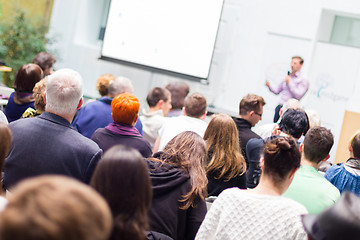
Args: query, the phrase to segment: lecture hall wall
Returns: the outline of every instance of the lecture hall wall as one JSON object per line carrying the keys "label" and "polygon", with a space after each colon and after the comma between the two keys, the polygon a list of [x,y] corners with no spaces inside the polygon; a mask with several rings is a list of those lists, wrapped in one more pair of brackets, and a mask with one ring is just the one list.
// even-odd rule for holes
{"label": "lecture hall wall", "polygon": [[[276,85],[290,68],[290,56],[301,55],[305,60],[303,71],[310,81],[310,89],[301,102],[307,108],[311,108],[319,112],[324,126],[331,128],[338,143],[345,110],[360,112],[359,98],[360,94],[360,48],[344,44],[334,43],[334,23],[337,16],[360,20],[360,4],[358,0],[305,0],[301,1],[289,0],[225,0],[209,76],[207,84],[184,80],[189,83],[192,92],[200,92],[206,96],[209,104],[237,115],[239,100],[248,93],[255,93],[263,96],[267,103],[264,109],[263,120],[258,125],[270,122],[273,116],[273,112],[279,97],[269,93],[264,84],[267,78]],[[55,0],[53,10],[49,34],[57,37],[58,41],[54,46],[60,56],[55,68],[71,67],[80,72],[85,81],[84,92],[89,97],[99,97],[94,85],[97,77],[104,73],[111,73],[117,76],[125,76],[131,79],[134,85],[135,93],[141,101],[141,108],[146,108],[145,96],[152,87],[163,86],[169,82],[183,79],[168,75],[100,60],[101,42],[98,38],[100,27],[104,25],[109,0],[100,1],[96,0]],[[336,149],[332,151],[333,157]]]}

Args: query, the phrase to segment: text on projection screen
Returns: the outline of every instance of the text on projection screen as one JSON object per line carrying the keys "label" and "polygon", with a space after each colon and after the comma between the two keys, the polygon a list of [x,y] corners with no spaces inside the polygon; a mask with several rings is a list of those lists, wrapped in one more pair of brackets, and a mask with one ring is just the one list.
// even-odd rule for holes
{"label": "text on projection screen", "polygon": [[215,43],[218,26],[220,19],[223,0],[112,0],[111,3],[102,50],[102,56],[183,74],[201,78],[207,78],[210,67],[212,55]]}

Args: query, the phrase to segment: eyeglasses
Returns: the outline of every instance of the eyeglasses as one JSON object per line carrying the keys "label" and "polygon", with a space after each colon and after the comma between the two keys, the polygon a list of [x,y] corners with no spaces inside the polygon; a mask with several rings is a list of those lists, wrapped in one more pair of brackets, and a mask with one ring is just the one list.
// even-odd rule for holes
{"label": "eyeglasses", "polygon": [[262,114],[258,113],[254,111],[255,114],[261,117],[262,117]]}

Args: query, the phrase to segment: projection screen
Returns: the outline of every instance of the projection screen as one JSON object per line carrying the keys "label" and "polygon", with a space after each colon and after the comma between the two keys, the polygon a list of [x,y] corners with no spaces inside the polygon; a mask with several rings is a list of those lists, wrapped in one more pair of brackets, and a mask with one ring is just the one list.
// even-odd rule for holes
{"label": "projection screen", "polygon": [[155,70],[160,70],[201,79],[207,79],[209,72],[222,10],[223,0],[111,0],[101,53],[102,59],[149,67]]}

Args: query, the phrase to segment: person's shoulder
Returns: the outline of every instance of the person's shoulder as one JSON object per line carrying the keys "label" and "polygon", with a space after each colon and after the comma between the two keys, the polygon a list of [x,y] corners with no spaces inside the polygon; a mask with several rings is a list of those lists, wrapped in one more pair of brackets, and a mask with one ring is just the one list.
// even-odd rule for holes
{"label": "person's shoulder", "polygon": [[72,144],[78,147],[80,149],[88,150],[97,151],[100,149],[97,143],[96,143],[92,140],[84,136],[75,130],[73,128],[73,131],[68,131],[68,136],[65,138],[71,139],[71,143],[72,142],[77,144]]}
{"label": "person's shoulder", "polygon": [[242,198],[245,194],[246,196],[246,190],[242,190],[236,187],[232,187],[234,188],[230,188],[226,189],[219,194],[218,198],[221,199],[229,199]]}
{"label": "person's shoulder", "polygon": [[104,135],[106,133],[110,133],[110,131],[109,131],[104,128],[98,128],[98,130],[97,128],[93,134],[92,133],[91,139],[93,139],[93,137],[96,137]]}
{"label": "person's shoulder", "polygon": [[305,206],[298,202],[292,199],[285,197],[284,198],[283,196],[279,198],[279,207],[280,207],[289,211],[290,212],[294,213],[295,215],[308,213],[307,208],[306,210]]}
{"label": "person's shoulder", "polygon": [[8,125],[11,130],[14,130],[19,128],[22,129],[27,126],[31,127],[36,125],[33,124],[40,121],[39,120],[38,118],[23,118],[13,121],[10,123]]}
{"label": "person's shoulder", "polygon": [[250,129],[249,134],[251,137],[251,138],[255,138],[260,139],[262,138],[256,133]]}
{"label": "person's shoulder", "polygon": [[335,174],[339,172],[344,172],[346,171],[343,164],[341,163],[342,164],[331,165],[333,166],[329,167],[325,173],[325,176],[326,178]]}
{"label": "person's shoulder", "polygon": [[92,101],[86,104],[81,107],[80,111],[86,112],[93,111],[98,109],[105,108],[108,106],[110,107],[110,105],[98,100],[94,101]]}

